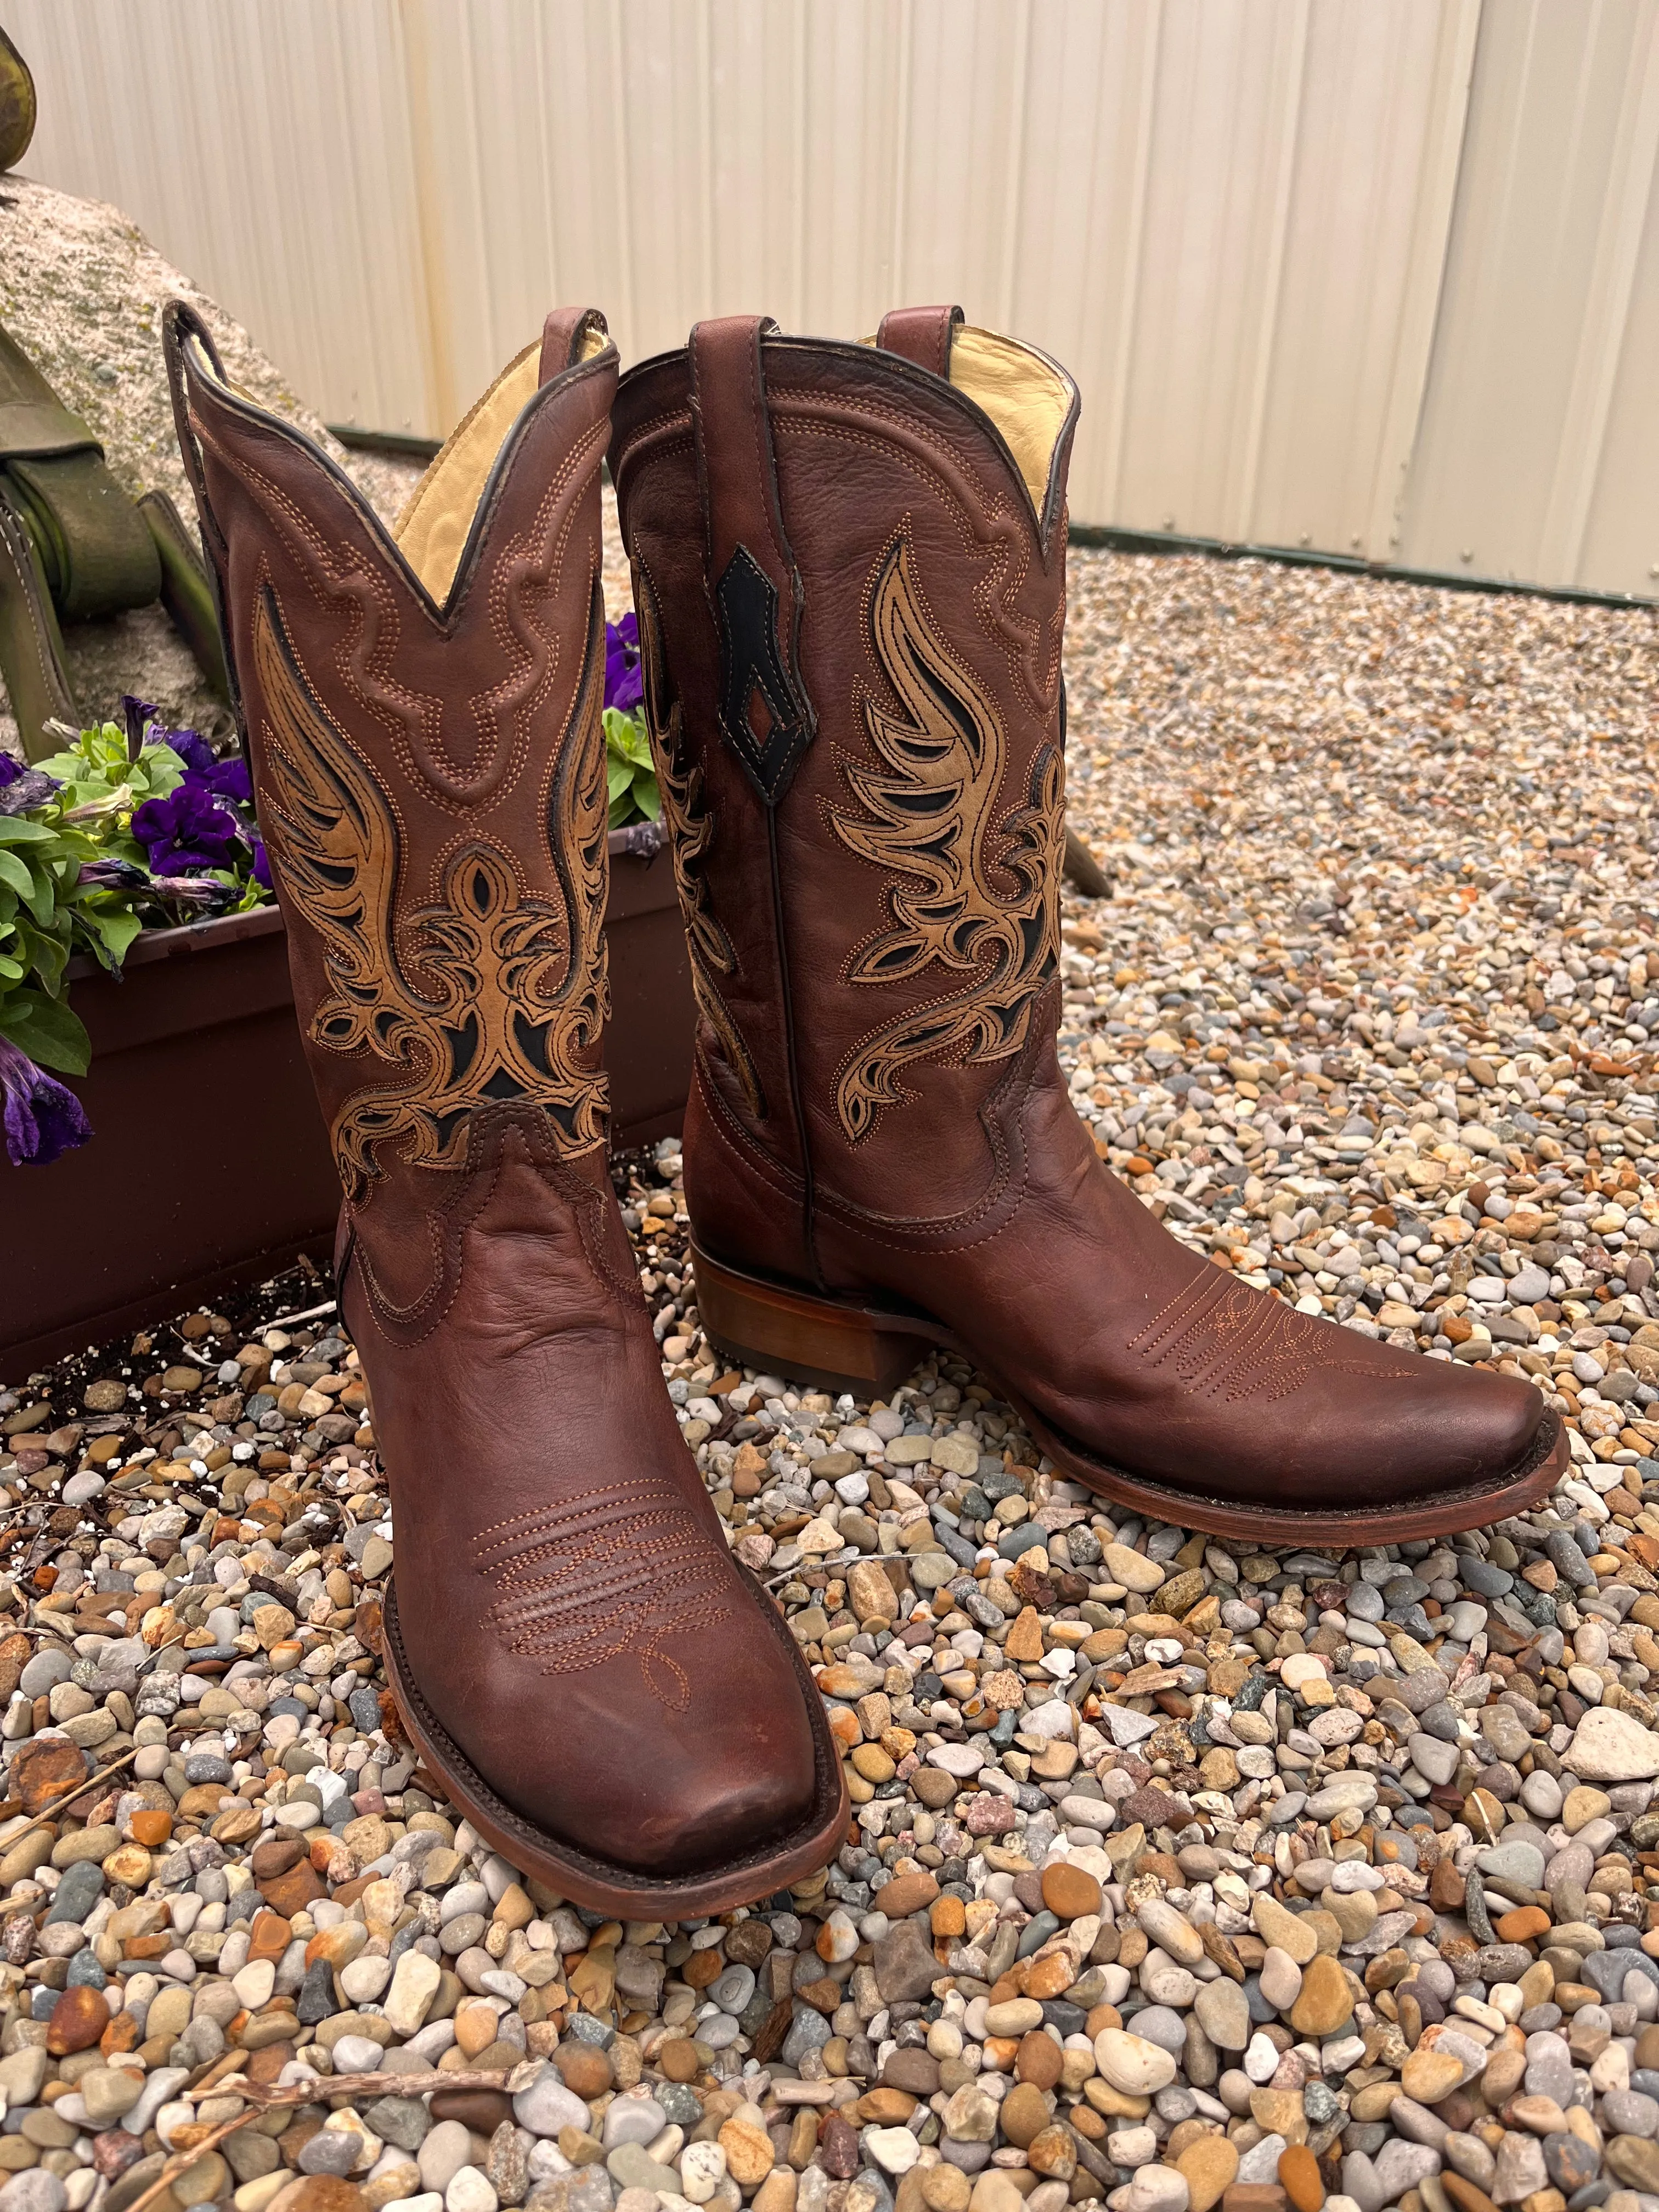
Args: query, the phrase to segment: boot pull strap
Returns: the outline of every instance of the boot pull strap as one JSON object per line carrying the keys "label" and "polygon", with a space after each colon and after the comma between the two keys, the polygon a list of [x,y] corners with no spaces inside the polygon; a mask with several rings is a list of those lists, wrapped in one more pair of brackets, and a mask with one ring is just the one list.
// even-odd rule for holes
{"label": "boot pull strap", "polygon": [[721,647],[720,722],[723,734],[768,806],[776,805],[815,731],[815,719],[799,672],[798,637],[803,596],[800,579],[784,529],[763,366],[762,341],[777,328],[768,318],[733,317],[698,323],[690,338],[690,404],[708,544],[708,581]]}
{"label": "boot pull strap", "polygon": [[198,312],[182,300],[173,300],[164,308],[162,331],[164,361],[180,455],[198,510],[198,517],[204,538],[212,535],[216,560],[224,544],[212,512],[194,427],[190,413],[184,351],[186,342],[192,339],[201,345],[221,382],[228,381],[212,334]]}
{"label": "boot pull strap", "polygon": [[544,321],[538,381],[541,385],[576,365],[585,357],[586,341],[592,333],[608,337],[608,326],[604,314],[596,308],[562,307],[550,312]]}
{"label": "boot pull strap", "polygon": [[222,386],[229,382],[211,332],[199,313],[185,301],[174,299],[164,307],[162,331],[164,360],[180,454],[197,507],[200,535],[212,597],[231,706],[243,757],[251,764],[244,704],[233,651],[228,596],[228,547],[212,507],[189,401],[185,347],[192,339],[201,346]]}
{"label": "boot pull strap", "polygon": [[877,347],[899,355],[920,367],[948,380],[951,347],[956,331],[963,323],[963,313],[960,306],[937,306],[890,311],[883,319],[877,334]]}

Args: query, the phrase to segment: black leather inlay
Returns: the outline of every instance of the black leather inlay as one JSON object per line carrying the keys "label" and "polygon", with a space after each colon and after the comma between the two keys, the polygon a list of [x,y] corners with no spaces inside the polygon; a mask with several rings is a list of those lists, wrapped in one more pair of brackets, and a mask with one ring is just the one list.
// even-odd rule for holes
{"label": "black leather inlay", "polygon": [[721,656],[720,725],[723,733],[769,806],[779,800],[814,729],[811,709],[785,665],[778,635],[779,598],[774,584],[743,545],[737,546],[715,587]]}

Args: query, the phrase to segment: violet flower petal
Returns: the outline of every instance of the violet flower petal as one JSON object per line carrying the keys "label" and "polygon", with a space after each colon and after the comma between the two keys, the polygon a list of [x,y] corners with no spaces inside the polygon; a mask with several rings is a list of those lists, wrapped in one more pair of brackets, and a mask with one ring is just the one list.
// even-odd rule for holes
{"label": "violet flower petal", "polygon": [[145,871],[134,863],[118,858],[107,858],[81,865],[77,879],[79,888],[95,889],[130,890],[146,885],[149,879]]}
{"label": "violet flower petal", "polygon": [[[42,804],[62,787],[59,781],[39,769],[15,763],[17,772],[9,776],[0,773],[0,816],[16,817]],[[0,754],[0,763],[9,762],[11,757]]]}
{"label": "violet flower petal", "polygon": [[628,714],[642,702],[643,685],[636,616],[630,611],[619,623],[606,625],[606,661],[604,705]]}
{"label": "violet flower petal", "polygon": [[65,1152],[88,1143],[94,1133],[78,1097],[39,1066],[22,1050],[3,1037],[0,1037],[0,1103],[3,1109],[3,1133],[8,1156],[15,1166],[50,1164]]}

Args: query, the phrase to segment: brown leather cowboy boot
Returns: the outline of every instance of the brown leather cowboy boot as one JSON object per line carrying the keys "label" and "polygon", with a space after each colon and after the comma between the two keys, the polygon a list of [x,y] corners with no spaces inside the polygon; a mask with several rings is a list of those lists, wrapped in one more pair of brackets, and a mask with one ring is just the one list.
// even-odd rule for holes
{"label": "brown leather cowboy boot", "polygon": [[684,1146],[700,1310],[708,1333],[738,1356],[868,1394],[892,1389],[927,1341],[958,1349],[994,1377],[1056,1463],[1107,1497],[1176,1524],[1277,1542],[1398,1540],[1491,1521],[1538,1499],[1567,1464],[1560,1425],[1530,1386],[1426,1361],[1297,1313],[1186,1250],[1107,1170],[1071,1105],[1057,1061],[1066,467],[1079,405],[1072,380],[1048,358],[935,308],[888,316],[875,348],[778,336],[769,322],[734,319],[698,325],[686,350],[630,371],[617,392],[611,456],[645,644],[647,696],[703,1019]]}
{"label": "brown leather cowboy boot", "polygon": [[846,1791],[820,1701],[777,1609],[734,1560],[678,1426],[607,1172],[603,924],[607,879],[599,482],[617,360],[597,313],[559,312],[460,424],[389,534],[346,479],[303,435],[230,389],[199,319],[174,304],[165,329],[180,434],[222,598],[258,800],[289,936],[296,1008],[346,1193],[337,1258],[342,1305],[368,1381],[397,1520],[397,1579],[384,1604],[384,1656],[414,1741],[477,1829],[514,1864],[580,1903],[632,1918],[712,1914],[821,1867],[845,1836]]}

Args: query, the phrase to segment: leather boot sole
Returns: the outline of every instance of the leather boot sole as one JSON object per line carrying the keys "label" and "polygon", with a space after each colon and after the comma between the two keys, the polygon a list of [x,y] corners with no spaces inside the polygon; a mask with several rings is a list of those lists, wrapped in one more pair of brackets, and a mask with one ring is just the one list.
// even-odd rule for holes
{"label": "leather boot sole", "polygon": [[885,1395],[908,1377],[923,1343],[951,1351],[978,1366],[1022,1416],[1033,1437],[1055,1463],[1099,1495],[1173,1525],[1273,1545],[1353,1547],[1434,1537],[1501,1520],[1537,1505],[1571,1467],[1566,1433],[1553,1408],[1546,1413],[1523,1459],[1483,1484],[1437,1491],[1432,1496],[1388,1508],[1305,1511],[1249,1504],[1169,1486],[1115,1467],[1042,1419],[980,1351],[924,1311],[830,1299],[746,1274],[713,1260],[693,1245],[698,1310],[709,1338],[743,1363],[861,1396]]}
{"label": "leather boot sole", "polygon": [[819,1693],[783,1617],[744,1573],[744,1585],[776,1632],[781,1663],[793,1668],[806,1705],[814,1739],[816,1796],[811,1814],[795,1830],[743,1857],[685,1875],[655,1875],[603,1859],[534,1827],[502,1801],[475,1769],[421,1697],[402,1644],[394,1585],[388,1585],[383,1603],[382,1649],[388,1678],[410,1740],[473,1827],[508,1863],[570,1901],[613,1917],[640,1919],[700,1918],[755,1902],[820,1870],[848,1839],[849,1802],[845,1775]]}

